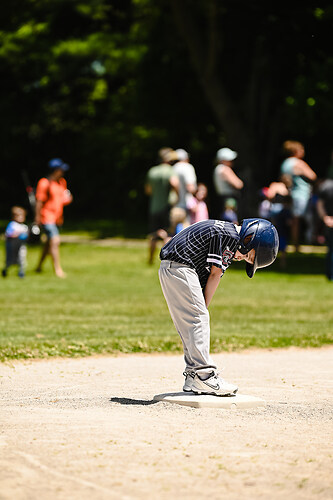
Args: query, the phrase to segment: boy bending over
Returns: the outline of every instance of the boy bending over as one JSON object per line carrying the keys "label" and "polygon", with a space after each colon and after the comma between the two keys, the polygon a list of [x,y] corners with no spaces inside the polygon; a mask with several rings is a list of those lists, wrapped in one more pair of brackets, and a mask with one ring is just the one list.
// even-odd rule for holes
{"label": "boy bending over", "polygon": [[276,259],[279,243],[277,230],[268,220],[258,219],[244,219],[240,226],[224,221],[210,219],[196,223],[184,229],[170,240],[161,250],[160,255],[161,263],[159,273],[160,283],[174,324],[182,340],[186,367],[184,374],[185,378],[184,391],[222,396],[235,394],[239,388],[235,385],[227,382],[220,377],[217,371],[217,367],[210,356],[210,328],[208,307],[217,288],[221,277],[233,260],[245,260],[247,275],[252,278],[257,269],[268,266]]}

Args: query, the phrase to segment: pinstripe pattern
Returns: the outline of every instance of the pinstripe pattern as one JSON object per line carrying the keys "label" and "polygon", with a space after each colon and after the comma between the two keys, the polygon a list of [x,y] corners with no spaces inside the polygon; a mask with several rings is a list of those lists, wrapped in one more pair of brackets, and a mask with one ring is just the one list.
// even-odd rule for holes
{"label": "pinstripe pattern", "polygon": [[161,250],[160,255],[160,260],[169,260],[187,265],[197,272],[201,286],[204,289],[208,279],[212,265],[222,269],[222,275],[231,263],[238,246],[239,236],[234,224],[228,222],[210,219],[196,223],[184,229],[170,240]]}

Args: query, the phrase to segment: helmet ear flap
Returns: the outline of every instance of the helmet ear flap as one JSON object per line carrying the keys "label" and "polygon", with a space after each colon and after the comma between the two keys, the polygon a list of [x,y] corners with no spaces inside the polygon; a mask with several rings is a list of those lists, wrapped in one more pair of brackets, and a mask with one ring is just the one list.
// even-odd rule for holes
{"label": "helmet ear flap", "polygon": [[251,241],[252,241],[254,234],[255,233],[251,233],[251,234],[246,235],[240,243],[238,249],[240,252],[241,253],[244,255],[248,253],[250,249],[248,246]]}
{"label": "helmet ear flap", "polygon": [[243,243],[246,247],[249,244],[253,237],[253,233],[248,235],[244,238]]}
{"label": "helmet ear flap", "polygon": [[254,248],[255,252],[255,259],[253,264],[246,263],[246,271],[249,277],[252,278],[257,269],[265,267],[273,263],[277,255],[279,243],[277,230],[270,222],[264,219],[244,219],[240,230],[239,251],[244,255]]}

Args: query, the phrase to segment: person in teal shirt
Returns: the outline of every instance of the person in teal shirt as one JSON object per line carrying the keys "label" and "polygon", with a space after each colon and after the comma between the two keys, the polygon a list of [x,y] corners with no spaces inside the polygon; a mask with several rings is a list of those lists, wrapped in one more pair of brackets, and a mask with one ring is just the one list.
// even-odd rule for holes
{"label": "person in teal shirt", "polygon": [[307,212],[312,191],[311,183],[315,182],[317,175],[303,159],[305,154],[303,143],[289,140],[284,142],[283,149],[287,157],[283,162],[281,166],[281,175],[289,175],[291,186],[290,192],[292,200],[292,224],[291,231],[292,241],[295,246],[295,251],[299,250],[300,228],[301,220],[305,219]]}

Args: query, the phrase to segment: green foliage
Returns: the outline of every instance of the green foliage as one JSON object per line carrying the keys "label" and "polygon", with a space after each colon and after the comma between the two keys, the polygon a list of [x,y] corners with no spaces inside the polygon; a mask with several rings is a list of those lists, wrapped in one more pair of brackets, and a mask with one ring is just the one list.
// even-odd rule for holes
{"label": "green foliage", "polygon": [[[182,352],[181,342],[172,324],[160,287],[157,274],[158,262],[153,266],[146,265],[147,250],[145,242],[129,241],[121,245],[111,247],[77,244],[63,244],[61,250],[64,267],[68,274],[67,280],[60,280],[55,277],[48,261],[44,274],[36,275],[33,270],[38,257],[39,248],[29,248],[28,260],[29,266],[26,278],[21,281],[16,275],[16,270],[12,269],[8,278],[0,280],[0,360],[24,358],[40,358],[54,356],[86,356],[96,354],[142,352]],[[279,272],[278,262],[270,271],[259,271],[251,281],[246,276],[242,264],[235,263],[223,278],[210,309],[212,332],[211,344],[213,352],[255,347],[266,348],[294,346],[319,346],[333,342],[333,316],[331,302],[332,286],[321,273],[324,265],[323,256],[306,256],[297,260],[289,256],[289,275]]]}
{"label": "green foliage", "polygon": [[[332,82],[333,61],[330,47],[333,10],[328,1],[308,2],[301,10],[298,4],[287,6],[273,2],[230,2],[181,0],[10,0],[2,6],[0,25],[0,75],[3,91],[0,97],[0,135],[6,147],[1,149],[1,162],[7,173],[0,180],[0,215],[5,216],[10,205],[27,202],[23,187],[18,181],[21,168],[27,169],[33,184],[44,174],[47,161],[53,156],[62,157],[73,167],[69,175],[75,202],[68,210],[75,216],[115,217],[140,220],[145,217],[147,204],[143,192],[146,171],[156,160],[156,152],[161,146],[184,147],[189,150],[200,181],[206,182],[213,193],[212,170],[216,150],[225,144],[239,150],[239,166],[261,186],[277,177],[281,142],[289,137],[303,140],[310,155],[310,164],[323,177],[329,158],[332,129]],[[222,113],[226,107],[231,109],[227,120]],[[199,53],[199,72],[193,61]],[[225,97],[223,103],[216,95]]]}

